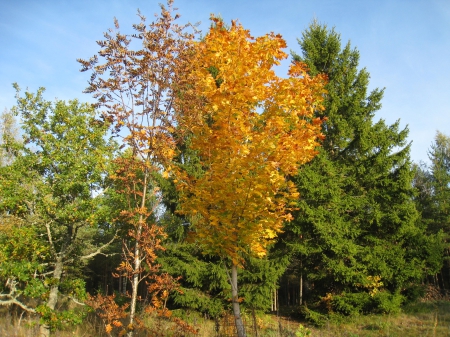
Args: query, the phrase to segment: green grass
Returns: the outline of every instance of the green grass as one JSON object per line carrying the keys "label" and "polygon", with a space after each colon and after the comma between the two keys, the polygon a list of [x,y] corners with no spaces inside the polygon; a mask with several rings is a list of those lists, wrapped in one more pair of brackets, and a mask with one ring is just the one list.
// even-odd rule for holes
{"label": "green grass", "polygon": [[394,315],[371,315],[346,318],[342,318],[330,321],[322,328],[309,327],[312,331],[312,336],[329,337],[333,336],[340,337],[376,337],[380,336],[393,337],[433,337],[450,336],[450,301],[439,301],[437,302],[422,303],[420,302],[406,306],[401,313]]}
{"label": "green grass", "polygon": [[[352,317],[332,316],[322,328],[313,327],[307,323],[285,318],[278,318],[273,315],[258,316],[258,337],[295,337],[300,323],[306,328],[301,331],[311,330],[310,337],[437,337],[450,336],[450,301],[436,301],[434,302],[418,302],[404,307],[401,313],[394,315],[372,315]],[[17,337],[30,337],[39,336],[35,318],[26,316],[9,316],[4,310],[0,316],[0,336]],[[58,331],[52,336],[57,337],[101,337],[106,335],[102,333],[101,322],[92,316],[88,316],[81,325],[65,331]],[[199,330],[199,337],[216,337],[214,322],[197,316],[189,323],[194,323]],[[255,335],[252,331],[248,331],[250,337]],[[280,321],[282,330],[280,330]]]}

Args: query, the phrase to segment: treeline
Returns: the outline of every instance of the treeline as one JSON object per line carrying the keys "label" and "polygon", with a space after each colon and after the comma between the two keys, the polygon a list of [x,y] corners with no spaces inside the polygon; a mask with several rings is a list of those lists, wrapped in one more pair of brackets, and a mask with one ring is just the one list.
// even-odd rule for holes
{"label": "treeline", "polygon": [[[132,335],[137,329],[147,329],[156,336],[159,332],[143,326],[142,315],[156,315],[172,322],[181,335],[195,330],[170,311],[174,309],[199,312],[214,319],[232,308],[239,336],[246,336],[240,316],[241,307],[250,312],[278,310],[280,306],[294,306],[297,313],[320,325],[330,313],[348,315],[375,312],[397,312],[405,302],[419,299],[431,283],[445,295],[450,286],[449,229],[450,138],[438,132],[429,154],[431,165],[411,163],[407,130],[374,118],[381,105],[383,89],[368,91],[369,73],[359,66],[359,52],[348,43],[343,45],[338,32],[314,21],[299,39],[298,53],[293,51],[288,80],[277,77],[272,69],[285,57],[282,37],[272,34],[255,39],[235,21],[230,27],[214,17],[208,35],[198,40],[195,29],[175,24],[171,0],[154,22],[148,25],[142,15],[133,35],[120,34],[117,20],[115,32],[106,33],[97,57],[78,61],[91,75],[87,90],[98,100],[95,106],[76,101],[45,101],[42,90],[22,95],[17,84],[17,105],[2,115],[0,173],[0,305],[39,316],[42,336],[65,325],[81,323],[90,307],[105,321],[106,332]],[[135,40],[142,41],[141,50],[130,50]],[[21,131],[16,127],[14,116],[20,117]]]}

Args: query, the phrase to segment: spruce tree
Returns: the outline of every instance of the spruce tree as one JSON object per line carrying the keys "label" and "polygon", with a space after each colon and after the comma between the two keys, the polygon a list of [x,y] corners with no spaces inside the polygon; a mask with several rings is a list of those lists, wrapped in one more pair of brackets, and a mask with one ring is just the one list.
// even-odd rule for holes
{"label": "spruce tree", "polygon": [[434,144],[432,145],[429,153],[429,157],[431,161],[430,174],[431,172],[431,180],[433,195],[432,211],[431,218],[434,220],[433,229],[435,231],[443,230],[447,237],[450,235],[450,137],[438,131],[436,135]]}
{"label": "spruce tree", "polygon": [[409,156],[410,146],[407,142],[408,128],[400,129],[399,121],[389,126],[384,120],[374,121],[376,111],[380,109],[384,89],[368,90],[370,76],[366,69],[359,69],[359,52],[348,43],[342,48],[339,34],[323,25],[313,22],[299,41],[302,53],[298,55],[293,52],[293,60],[307,63],[311,74],[325,73],[328,77],[325,111],[318,111],[316,116],[329,118],[322,127],[325,139],[317,157],[310,163],[302,167],[294,179],[300,194],[296,219],[287,225],[286,239],[301,264],[309,283],[314,285],[313,300],[321,299],[323,305],[329,309],[348,314],[375,309],[386,311],[396,310],[403,299],[402,292],[412,283],[423,278],[426,250],[419,249],[428,242],[422,229],[417,226],[418,213],[412,199],[414,192],[412,182],[414,174]]}
{"label": "spruce tree", "polygon": [[449,289],[450,285],[450,243],[450,148],[450,137],[438,131],[435,136],[435,140],[429,152],[430,165],[422,164],[416,166],[416,172],[414,184],[418,191],[418,193],[415,199],[417,207],[421,214],[421,222],[428,232],[442,237],[443,241],[436,246],[433,262],[438,270],[445,260],[445,263],[439,274],[435,274],[434,283],[443,290]]}

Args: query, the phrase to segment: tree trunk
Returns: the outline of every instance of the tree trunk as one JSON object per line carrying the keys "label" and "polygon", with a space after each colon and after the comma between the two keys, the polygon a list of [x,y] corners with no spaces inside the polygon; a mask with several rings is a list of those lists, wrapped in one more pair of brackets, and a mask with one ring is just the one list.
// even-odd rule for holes
{"label": "tree trunk", "polygon": [[233,262],[231,269],[231,278],[232,298],[232,302],[233,310],[238,337],[246,337],[245,329],[241,316],[240,312],[240,308],[238,294],[237,270],[237,265],[236,266]]}
{"label": "tree trunk", "polygon": [[[139,281],[139,271],[141,266],[140,251],[140,245],[137,239],[135,245],[135,250],[134,254],[135,254],[134,264],[133,269],[134,267],[134,273],[131,284],[132,290],[130,308],[129,325],[132,330],[126,335],[129,337],[133,337],[133,326],[136,310],[137,300]],[[138,227],[138,238],[139,238],[142,230],[142,226],[140,224]]]}
{"label": "tree trunk", "polygon": [[278,311],[278,299],[276,285],[275,288],[273,290],[273,311]]}
{"label": "tree trunk", "polygon": [[276,306],[275,310],[277,311],[277,315],[278,317],[278,312],[280,309],[280,299],[278,295],[278,288],[275,288],[275,308]]}
{"label": "tree trunk", "polygon": [[[133,327],[136,310],[137,301],[138,293],[138,288],[140,279],[141,257],[141,248],[140,243],[143,226],[142,225],[145,217],[141,214],[139,217],[139,223],[136,230],[135,244],[134,255],[134,262],[133,271],[134,273],[131,284],[132,290],[130,306],[130,314],[129,325],[131,329],[128,333],[126,337],[132,337],[133,335],[134,325]],[[145,208],[146,200],[147,189],[148,175],[148,170],[146,170],[144,176],[144,183],[143,187],[141,205],[141,209]]]}
{"label": "tree trunk", "polygon": [[[54,310],[58,300],[59,290],[59,283],[62,275],[63,269],[63,260],[62,256],[58,256],[56,260],[55,267],[53,274],[53,276],[55,283],[51,286],[48,300],[46,305],[52,310]],[[50,336],[50,326],[46,324],[40,324],[40,337],[46,337]]]}
{"label": "tree trunk", "polygon": [[274,309],[274,291],[271,291],[271,310],[273,313]]}
{"label": "tree trunk", "polygon": [[302,259],[300,259],[300,285],[299,292],[300,290],[299,299],[299,304],[300,306],[303,305],[303,274]]}
{"label": "tree trunk", "polygon": [[301,270],[300,275],[300,281],[299,298],[299,305],[302,305],[303,303],[303,274]]}
{"label": "tree trunk", "polygon": [[254,335],[255,337],[259,337],[258,328],[256,317],[256,315],[255,308],[252,308],[252,314],[254,330]]}
{"label": "tree trunk", "polygon": [[288,308],[290,305],[290,299],[291,301],[290,294],[290,285],[289,278],[287,278],[286,296],[286,300]]}

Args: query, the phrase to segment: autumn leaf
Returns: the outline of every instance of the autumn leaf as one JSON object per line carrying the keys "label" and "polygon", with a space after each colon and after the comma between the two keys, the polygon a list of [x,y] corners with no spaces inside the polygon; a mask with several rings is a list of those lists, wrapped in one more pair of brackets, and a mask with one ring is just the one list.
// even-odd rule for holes
{"label": "autumn leaf", "polygon": [[295,188],[285,177],[296,173],[299,166],[311,160],[317,153],[316,148],[321,137],[321,121],[313,118],[314,111],[323,109],[321,105],[325,81],[323,76],[309,77],[305,63],[293,63],[288,71],[289,78],[280,78],[274,73],[273,67],[287,56],[282,49],[287,45],[280,35],[270,34],[254,39],[241,25],[234,22],[229,29],[224,27],[221,20],[213,18],[214,24],[202,41],[197,44],[196,58],[191,82],[196,83],[195,90],[204,103],[185,110],[180,124],[187,125],[191,133],[189,147],[199,155],[205,171],[199,178],[179,170],[175,172],[177,188],[182,192],[181,212],[190,216],[201,214],[196,220],[194,235],[202,245],[204,252],[228,258],[235,264],[241,264],[246,253],[261,257],[265,255],[266,247],[282,230],[283,222],[291,219],[289,203],[299,196]]}

